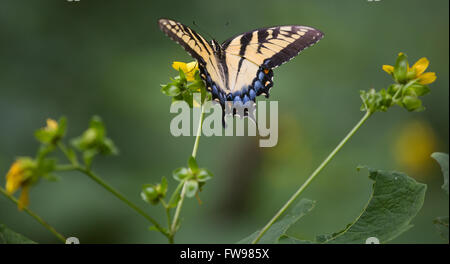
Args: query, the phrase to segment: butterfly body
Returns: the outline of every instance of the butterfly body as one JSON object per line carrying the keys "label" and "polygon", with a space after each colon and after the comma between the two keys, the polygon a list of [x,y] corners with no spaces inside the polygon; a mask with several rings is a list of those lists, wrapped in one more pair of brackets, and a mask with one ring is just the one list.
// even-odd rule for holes
{"label": "butterfly body", "polygon": [[220,44],[215,40],[207,41],[192,29],[178,22],[168,19],[160,19],[158,23],[160,28],[172,39],[181,45],[199,64],[200,75],[213,99],[219,101],[224,111],[227,101],[232,105],[241,104],[255,104],[257,95],[265,95],[268,99],[270,90],[273,85],[273,69],[293,58],[306,48],[313,45],[323,37],[323,33],[314,28],[302,26],[281,26],[258,29],[237,35]]}

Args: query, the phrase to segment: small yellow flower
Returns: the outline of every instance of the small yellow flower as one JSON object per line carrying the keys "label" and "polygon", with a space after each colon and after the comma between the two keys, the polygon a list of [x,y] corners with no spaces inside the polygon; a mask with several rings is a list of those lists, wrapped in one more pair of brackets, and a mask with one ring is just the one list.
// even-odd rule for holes
{"label": "small yellow flower", "polygon": [[28,197],[30,183],[29,179],[33,172],[34,164],[35,164],[33,160],[29,158],[18,158],[12,165],[6,176],[6,190],[9,194],[13,194],[15,192],[20,188],[23,188],[19,200],[19,205],[18,203],[19,210],[21,210],[28,205],[29,200]]}
{"label": "small yellow flower", "polygon": [[418,77],[419,79],[419,83],[423,85],[425,85],[433,83],[436,79],[437,78],[435,72],[428,72],[423,74]]}
{"label": "small yellow flower", "polygon": [[389,74],[392,74],[394,70],[394,67],[390,65],[384,65],[383,64],[382,69]]}
{"label": "small yellow flower", "polygon": [[[407,73],[408,71],[407,75],[410,76],[410,79],[417,79],[420,84],[425,85],[433,83],[436,79],[436,74],[433,72],[425,72],[429,65],[429,61],[426,57],[422,57],[411,67],[410,68],[408,64]],[[382,68],[387,73],[392,75],[394,71],[394,67],[390,65],[383,65]],[[399,53],[399,56],[403,54],[404,53]]]}
{"label": "small yellow flower", "polygon": [[429,60],[424,57],[420,59],[409,69],[408,70],[409,73],[410,71],[415,73],[415,77],[419,80],[419,83],[424,85],[433,83],[436,79],[436,75],[434,72],[430,72],[424,73],[426,69],[427,69],[429,65]]}
{"label": "small yellow flower", "polygon": [[25,185],[22,189],[21,194],[19,198],[18,209],[21,210],[29,205],[29,193],[30,185]]}
{"label": "small yellow flower", "polygon": [[9,171],[6,176],[6,189],[9,194],[10,194],[14,193],[17,189],[19,189],[23,181],[24,171],[19,161],[15,161],[12,165]]}
{"label": "small yellow flower", "polygon": [[44,129],[47,131],[52,132],[57,130],[58,129],[58,125],[57,121],[54,120],[49,118],[49,119],[46,120],[47,125]]}
{"label": "small yellow flower", "polygon": [[195,79],[195,74],[198,69],[198,63],[197,61],[189,62],[190,63],[179,62],[175,61],[174,63],[173,61],[172,67],[176,70],[180,70],[180,69],[185,73],[187,81],[194,81]]}
{"label": "small yellow flower", "polygon": [[434,130],[427,122],[420,120],[414,120],[403,124],[401,128],[396,131],[395,141],[393,145],[393,154],[400,168],[411,174],[414,177],[422,181],[430,175],[429,170],[432,168],[433,162],[430,158],[431,153],[435,152],[437,144],[437,139]]}

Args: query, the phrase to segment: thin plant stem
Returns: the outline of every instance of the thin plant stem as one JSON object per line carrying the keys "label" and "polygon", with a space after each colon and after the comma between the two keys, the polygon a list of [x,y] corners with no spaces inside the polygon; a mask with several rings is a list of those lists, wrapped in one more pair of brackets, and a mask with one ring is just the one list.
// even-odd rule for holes
{"label": "thin plant stem", "polygon": [[169,236],[167,232],[159,225],[157,221],[147,214],[141,209],[136,205],[123,196],[122,194],[108,184],[95,174],[88,168],[84,168],[79,165],[76,158],[71,158],[68,148],[62,143],[59,143],[58,146],[67,158],[71,163],[71,165],[62,165],[57,167],[56,170],[61,171],[77,170],[85,174],[105,189],[111,193],[127,205],[145,218],[154,225],[156,229],[158,229],[161,233],[167,237]]}
{"label": "thin plant stem", "polygon": [[[22,210],[32,217],[48,230],[57,238],[62,242],[64,243],[66,242],[66,238],[58,232],[49,224],[45,221],[38,215],[26,207]],[[9,194],[1,187],[0,188],[0,193],[1,193],[6,197],[17,205],[18,205],[19,201],[13,196]]]}
{"label": "thin plant stem", "polygon": [[111,193],[134,210],[145,218],[154,225],[156,229],[157,229],[166,236],[168,236],[167,232],[165,232],[163,228],[159,225],[157,221],[147,214],[141,209],[136,205],[123,196],[122,194],[102,180],[101,178],[96,175],[91,171],[90,170],[79,167],[77,167],[77,170],[85,174],[105,189]]}
{"label": "thin plant stem", "polygon": [[196,139],[194,145],[192,153],[192,157],[194,157],[195,159],[198,150],[199,142],[200,137],[202,132],[202,128],[204,113],[205,109],[204,105],[202,105],[200,117],[199,124],[197,131]]}
{"label": "thin plant stem", "polygon": [[263,228],[259,233],[257,237],[252,241],[252,244],[256,244],[273,224],[279,219],[288,208],[300,195],[309,185],[312,181],[326,166],[335,156],[349,140],[365,122],[371,115],[372,113],[371,111],[367,110],[365,114],[362,118],[344,138],[319,166],[308,178],[303,184],[291,197],[283,206],[273,217]]}
{"label": "thin plant stem", "polygon": [[[179,215],[184,201],[186,190],[186,185],[187,181],[184,181],[180,184],[182,184],[182,189],[180,195],[180,199],[178,202],[169,233],[169,242],[172,243],[174,242],[173,238],[175,235],[177,227]],[[192,153],[192,158],[196,158],[197,153],[199,144],[199,140],[201,136],[202,130],[203,119],[204,115],[205,107],[206,106],[202,105],[201,108],[199,123]]]}
{"label": "thin plant stem", "polygon": [[181,191],[180,198],[179,202],[178,202],[174,216],[171,227],[170,228],[172,235],[172,239],[175,234],[177,227],[179,217],[182,206],[184,201],[186,189],[186,184],[184,181],[183,186],[183,187]]}

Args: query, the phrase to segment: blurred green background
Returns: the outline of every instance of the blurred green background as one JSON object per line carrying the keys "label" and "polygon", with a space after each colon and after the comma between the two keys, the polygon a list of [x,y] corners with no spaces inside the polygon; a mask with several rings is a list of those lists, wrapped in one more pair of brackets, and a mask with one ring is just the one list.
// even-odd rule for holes
{"label": "blurred green background", "polygon": [[[34,130],[45,125],[46,118],[69,117],[69,137],[77,136],[86,128],[92,114],[100,115],[106,123],[109,135],[120,149],[120,156],[97,158],[93,170],[164,224],[163,209],[144,204],[139,195],[142,184],[158,182],[161,176],[169,176],[171,189],[177,185],[171,178],[171,170],[184,165],[192,150],[194,137],[173,137],[168,130],[173,114],[169,113],[170,99],[160,93],[160,85],[177,74],[170,66],[173,61],[192,61],[187,53],[158,30],[156,22],[159,17],[173,18],[192,27],[192,20],[220,42],[237,33],[265,26],[292,24],[314,26],[325,33],[324,39],[292,61],[275,70],[274,86],[270,99],[279,101],[279,142],[275,148],[258,148],[256,137],[201,137],[198,155],[200,165],[208,168],[216,175],[201,192],[202,206],[195,199],[187,200],[182,212],[182,227],[175,240],[181,243],[234,243],[264,225],[361,117],[359,89],[388,87],[392,79],[380,69],[382,64],[394,64],[397,52],[408,53],[411,64],[424,55],[431,61],[429,70],[437,73],[437,81],[431,85],[432,92],[423,99],[426,111],[414,114],[394,106],[388,113],[376,113],[307,190],[303,196],[317,201],[317,207],[291,230],[291,234],[312,240],[316,235],[340,230],[357,217],[369,198],[372,182],[368,179],[366,171],[356,172],[359,164],[381,169],[403,171],[429,186],[424,206],[413,222],[414,227],[391,243],[443,243],[432,223],[433,218],[449,214],[448,196],[440,189],[442,178],[439,167],[429,156],[434,151],[449,152],[449,2],[445,0],[428,1],[384,0],[373,2],[363,0],[255,1],[87,1],[24,1],[2,0],[0,6],[0,174],[5,175],[16,156],[34,155],[38,145],[33,136]],[[149,223],[88,178],[78,173],[63,173],[58,183],[42,181],[31,190],[30,207],[65,235],[78,237],[82,243],[165,243],[166,239],[158,233],[147,230]],[[58,242],[50,233],[1,195],[0,200],[0,222],[40,243]]]}

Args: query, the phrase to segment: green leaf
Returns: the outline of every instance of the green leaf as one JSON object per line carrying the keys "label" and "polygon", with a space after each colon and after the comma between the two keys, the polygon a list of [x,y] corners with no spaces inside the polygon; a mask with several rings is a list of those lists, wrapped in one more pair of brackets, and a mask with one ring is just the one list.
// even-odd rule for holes
{"label": "green leaf", "polygon": [[0,244],[35,244],[37,243],[27,238],[22,235],[15,232],[9,229],[4,225],[0,223]]}
{"label": "green leaf", "polygon": [[188,165],[192,172],[195,173],[198,171],[198,165],[195,158],[192,156],[191,155],[188,161]]}
{"label": "green leaf", "polygon": [[[445,153],[436,152],[431,155],[432,159],[433,158],[440,164],[444,179],[444,185],[443,183],[442,188],[449,196],[449,155]],[[436,218],[433,222],[435,226],[443,239],[444,238],[447,242],[448,244],[449,238],[449,218],[450,217],[446,216],[444,217],[440,217]]]}
{"label": "green leaf", "polygon": [[109,138],[105,138],[103,141],[103,144],[100,144],[99,148],[102,155],[117,155],[119,151],[118,150],[113,141]]}
{"label": "green leaf", "polygon": [[168,85],[164,85],[161,89],[161,92],[166,95],[169,96],[176,96],[180,94],[181,92],[181,91],[179,87],[173,84],[166,84]]}
{"label": "green leaf", "polygon": [[181,181],[185,179],[186,178],[191,176],[191,174],[187,168],[183,167],[182,167],[173,171],[173,178],[176,180]]}
{"label": "green leaf", "polygon": [[67,157],[72,164],[76,164],[78,163],[77,156],[75,152],[72,148],[67,148],[66,151]]}
{"label": "green leaf", "polygon": [[406,95],[419,96],[423,96],[429,93],[430,92],[430,88],[428,86],[417,83],[414,83],[407,88],[405,92]]}
{"label": "green leaf", "polygon": [[296,238],[285,234],[281,236],[278,242],[281,244],[313,244],[313,242],[308,240],[301,240],[297,238]]}
{"label": "green leaf", "polygon": [[177,206],[178,202],[180,199],[180,193],[183,186],[183,185],[184,184],[180,183],[177,188],[176,188],[172,194],[168,203],[168,207],[171,208],[175,208]]}
{"label": "green leaf", "polygon": [[183,85],[187,83],[187,80],[185,74],[181,68],[179,68],[179,76],[178,81]]}
{"label": "green leaf", "polygon": [[418,98],[414,96],[404,96],[402,100],[402,103],[405,108],[409,111],[421,111],[425,109],[422,106],[422,101]]}
{"label": "green leaf", "polygon": [[203,168],[199,170],[196,176],[196,179],[200,182],[206,182],[208,180],[212,179],[213,175],[209,170]]}
{"label": "green leaf", "polygon": [[388,171],[369,169],[370,173],[369,178],[375,181],[373,185],[373,191],[370,199],[367,205],[357,219],[343,230],[334,234],[318,236],[316,241],[324,243],[353,244],[364,244],[369,237],[376,237],[382,243],[386,243],[412,227],[410,223],[422,207],[424,200],[426,189],[426,185],[418,182],[403,173]]}
{"label": "green leaf", "polygon": [[448,244],[449,240],[449,217],[447,216],[445,217],[437,217],[433,222],[439,233],[440,233],[441,237],[447,241]]}
{"label": "green leaf", "polygon": [[164,197],[167,192],[168,186],[168,182],[166,178],[166,177],[163,176],[161,181],[160,188],[160,192],[163,196]]}
{"label": "green leaf", "polygon": [[85,164],[87,168],[90,168],[92,164],[92,162],[94,158],[98,153],[97,149],[89,149],[83,152],[83,159]]}
{"label": "green leaf", "polygon": [[191,108],[193,108],[193,95],[190,91],[186,91],[182,93],[183,99],[190,107]]}
{"label": "green leaf", "polygon": [[198,190],[199,186],[197,181],[193,180],[188,180],[186,183],[186,196],[190,198],[194,197]]}
{"label": "green leaf", "polygon": [[443,239],[445,239],[447,242],[448,244],[448,216],[440,216],[442,217],[437,217],[437,218],[433,220],[433,223],[436,228]]}
{"label": "green leaf", "polygon": [[[266,232],[259,241],[258,243],[278,243],[280,239],[284,236],[287,230],[294,224],[299,221],[299,219],[305,215],[314,208],[316,202],[308,199],[301,199],[288,214],[287,214],[281,219],[274,223]],[[250,243],[259,235],[260,229],[254,233],[238,242],[240,244],[245,244]]]}
{"label": "green leaf", "polygon": [[445,153],[436,152],[432,154],[431,157],[437,161],[441,167],[444,179],[444,185],[443,183],[442,188],[447,194],[448,196],[449,192],[449,155]]}

